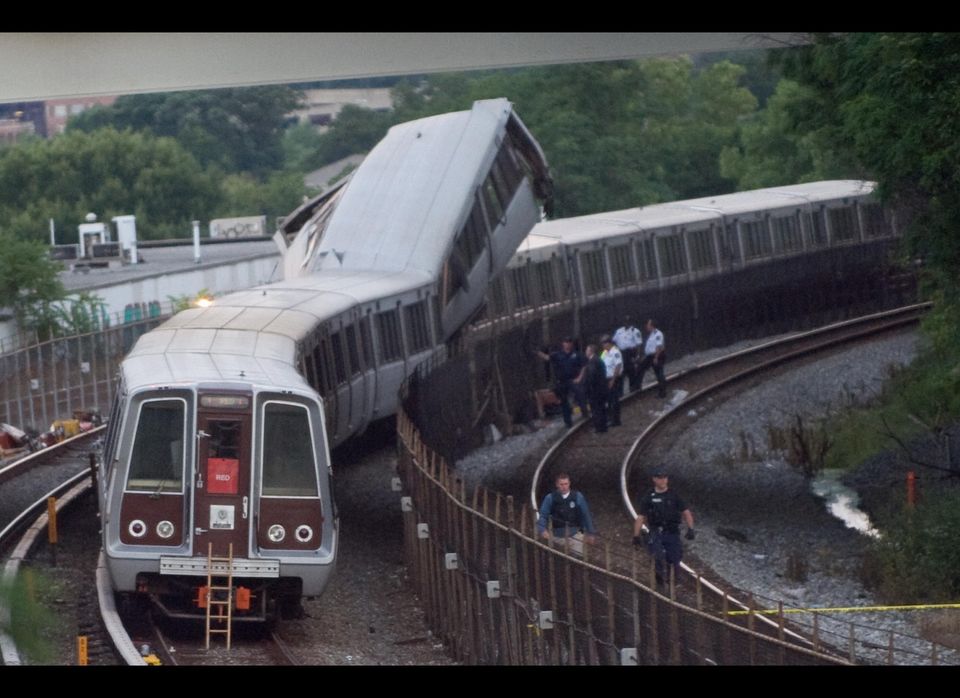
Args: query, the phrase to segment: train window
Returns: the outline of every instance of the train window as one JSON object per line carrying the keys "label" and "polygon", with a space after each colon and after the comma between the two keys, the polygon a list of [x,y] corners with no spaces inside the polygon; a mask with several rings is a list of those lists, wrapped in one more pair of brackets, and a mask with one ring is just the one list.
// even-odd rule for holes
{"label": "train window", "polygon": [[711,228],[689,231],[687,235],[691,258],[691,266],[693,270],[700,270],[712,267],[716,264]]}
{"label": "train window", "polygon": [[394,309],[377,314],[377,327],[383,363],[403,358],[403,350],[398,311]]}
{"label": "train window", "polygon": [[340,385],[346,382],[347,376],[343,349],[341,341],[341,332],[335,332],[330,337],[330,346],[332,350],[334,367],[334,373],[336,380],[336,385]]}
{"label": "train window", "polygon": [[434,324],[434,330],[436,339],[438,343],[442,342],[444,339],[444,335],[442,323],[442,317],[440,305],[440,300],[438,296],[433,295],[432,300],[432,312]]}
{"label": "train window", "polygon": [[365,316],[360,321],[360,344],[363,363],[367,369],[374,367],[374,359],[369,316]]}
{"label": "train window", "polygon": [[721,253],[723,258],[727,261],[739,261],[740,257],[740,251],[739,238],[736,221],[725,224],[723,228],[723,234],[721,237]]}
{"label": "train window", "polygon": [[743,233],[744,249],[744,259],[751,259],[763,256],[768,256],[772,253],[770,238],[766,221],[761,220],[741,223],[741,228]]}
{"label": "train window", "polygon": [[825,246],[827,243],[827,235],[822,210],[816,210],[806,215],[807,226],[810,233],[811,243],[815,246]]}
{"label": "train window", "polygon": [[796,251],[802,249],[802,239],[799,226],[799,221],[796,215],[791,215],[784,217],[773,217],[772,224],[774,234],[778,247],[778,251],[785,252]]}
{"label": "train window", "polygon": [[658,252],[660,259],[661,271],[664,276],[670,276],[679,274],[685,272],[687,268],[685,252],[682,239],[680,235],[657,237]]}
{"label": "train window", "polygon": [[107,432],[104,443],[103,461],[101,465],[105,476],[110,472],[116,452],[122,418],[122,408],[125,403],[122,386],[116,393],[114,398],[108,423]]}
{"label": "train window", "polygon": [[654,252],[653,240],[646,239],[641,241],[638,247],[638,251],[640,255],[640,264],[641,278],[644,280],[654,279],[658,277],[656,260]]}
{"label": "train window", "polygon": [[312,431],[308,412],[305,406],[278,402],[266,402],[263,409],[263,430],[261,444],[262,482],[261,492],[263,496],[318,497],[317,477]]}
{"label": "train window", "polygon": [[314,369],[314,363],[312,358],[312,354],[308,353],[302,358],[302,370],[307,380],[309,385],[313,386],[316,390],[317,385],[316,380],[316,375]]}
{"label": "train window", "polygon": [[513,288],[514,308],[523,308],[531,305],[528,273],[530,272],[527,265],[509,270]]}
{"label": "train window", "polygon": [[315,371],[319,382],[318,391],[322,394],[328,394],[334,385],[331,379],[329,353],[327,350],[328,344],[328,338],[322,337],[313,352]]}
{"label": "train window", "polygon": [[587,294],[592,294],[607,290],[607,283],[605,259],[605,249],[600,249],[581,253],[580,257],[584,291]]}
{"label": "train window", "polygon": [[495,230],[499,224],[503,216],[503,204],[499,198],[491,177],[489,175],[484,181],[480,189],[482,196],[483,207],[486,217],[487,226],[490,231]]}
{"label": "train window", "polygon": [[833,240],[839,242],[852,240],[856,238],[857,234],[857,223],[854,209],[849,206],[839,208],[828,209],[829,220]]}
{"label": "train window", "polygon": [[506,141],[497,153],[497,165],[506,183],[510,198],[515,193],[523,179],[524,175],[509,141]]}
{"label": "train window", "polygon": [[141,491],[154,493],[182,491],[186,435],[186,401],[181,399],[146,400],[140,407],[130,460],[127,484],[127,491]]}
{"label": "train window", "polygon": [[501,161],[499,154],[503,152],[503,148],[501,148],[491,167],[490,176],[500,202],[504,209],[508,206],[513,197],[515,189],[515,183],[510,182],[507,177],[502,168]]}
{"label": "train window", "polygon": [[404,308],[405,323],[408,334],[408,339],[409,353],[413,353],[421,351],[430,347],[431,343],[427,318],[427,312],[426,301],[419,301]]}
{"label": "train window", "polygon": [[557,300],[557,295],[556,284],[553,269],[553,260],[534,264],[535,277],[539,294],[540,303],[549,303]]}
{"label": "train window", "polygon": [[358,348],[356,328],[354,324],[346,326],[345,335],[347,346],[347,358],[351,376],[355,376],[363,370],[363,366],[361,362]]}
{"label": "train window", "polygon": [[891,235],[891,229],[889,224],[886,219],[885,212],[880,204],[873,203],[861,204],[864,228],[864,236],[869,239],[887,236]]}
{"label": "train window", "polygon": [[609,248],[609,254],[613,284],[615,288],[626,286],[636,281],[636,275],[629,243]]}

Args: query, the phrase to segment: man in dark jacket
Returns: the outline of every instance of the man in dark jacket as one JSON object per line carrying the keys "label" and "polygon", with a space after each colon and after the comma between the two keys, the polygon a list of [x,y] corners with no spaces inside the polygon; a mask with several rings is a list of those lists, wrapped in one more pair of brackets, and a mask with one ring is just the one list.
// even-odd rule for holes
{"label": "man in dark jacket", "polygon": [[596,345],[591,344],[586,347],[587,362],[582,377],[583,388],[589,402],[593,422],[594,430],[599,433],[607,432],[607,406],[609,395],[609,389],[606,374],[606,366],[599,354]]}
{"label": "man in dark jacket", "polygon": [[562,341],[560,350],[553,351],[549,354],[541,351],[535,352],[542,360],[551,362],[555,381],[554,392],[560,402],[565,426],[572,427],[572,409],[570,405],[571,394],[581,409],[582,416],[587,417],[587,407],[584,399],[581,380],[586,360],[584,356],[575,349],[573,339],[566,336]]}

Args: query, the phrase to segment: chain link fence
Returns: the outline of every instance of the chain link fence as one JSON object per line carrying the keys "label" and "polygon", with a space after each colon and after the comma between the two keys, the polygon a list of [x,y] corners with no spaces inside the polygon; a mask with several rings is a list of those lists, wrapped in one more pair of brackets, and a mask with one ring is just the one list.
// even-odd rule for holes
{"label": "chain link fence", "polygon": [[679,602],[675,583],[666,595],[643,583],[642,561],[634,554],[626,571],[615,559],[610,546],[585,546],[581,555],[552,546],[536,538],[534,516],[525,505],[518,513],[512,498],[478,488],[468,497],[463,481],[455,476],[441,457],[426,445],[406,413],[398,414],[399,473],[403,485],[404,543],[409,572],[421,599],[428,624],[460,661],[472,664],[588,665],[607,664],[642,665],[669,664],[844,664],[846,659],[815,649],[813,640],[786,634],[782,619],[772,626],[760,624],[755,613],[740,617],[709,609],[696,584],[696,606]]}

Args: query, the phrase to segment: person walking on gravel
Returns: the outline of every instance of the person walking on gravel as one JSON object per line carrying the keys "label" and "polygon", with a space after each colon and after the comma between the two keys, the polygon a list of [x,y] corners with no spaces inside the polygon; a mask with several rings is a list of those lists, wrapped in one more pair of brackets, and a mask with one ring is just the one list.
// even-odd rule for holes
{"label": "person walking on gravel", "polygon": [[577,554],[581,554],[583,541],[595,543],[596,531],[586,499],[581,492],[571,489],[570,476],[566,473],[559,473],[555,479],[556,489],[545,496],[541,504],[537,526],[538,535],[545,540],[557,542],[562,548],[569,540],[570,550]]}
{"label": "person walking on gravel", "polygon": [[695,539],[694,520],[693,515],[686,503],[673,491],[669,489],[668,474],[664,465],[654,467],[652,474],[653,488],[640,500],[639,513],[634,523],[633,534],[633,544],[639,546],[646,545],[648,551],[654,559],[656,580],[661,584],[669,581],[667,565],[672,565],[675,577],[678,572],[683,553],[680,531],[681,520],[687,527],[686,540]]}

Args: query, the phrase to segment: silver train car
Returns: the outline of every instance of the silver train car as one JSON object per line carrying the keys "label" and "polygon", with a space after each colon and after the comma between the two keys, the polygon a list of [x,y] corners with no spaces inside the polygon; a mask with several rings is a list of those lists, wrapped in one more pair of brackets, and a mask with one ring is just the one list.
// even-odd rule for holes
{"label": "silver train car", "polygon": [[393,127],[345,184],[291,215],[297,231],[276,237],[284,249],[284,281],[221,297],[210,307],[185,310],[141,338],[121,365],[121,377],[101,455],[99,489],[103,549],[114,588],[128,600],[149,598],[170,616],[200,616],[211,557],[232,557],[233,620],[265,620],[302,597],[321,594],[335,566],[339,526],[333,497],[330,449],[375,420],[396,412],[398,387],[419,362],[458,331],[481,307],[488,286],[550,205],[551,181],[543,154],[506,99],[479,101],[468,111],[433,116]]}
{"label": "silver train car", "polygon": [[508,263],[508,270],[491,285],[486,317],[500,317],[571,300],[579,307],[624,293],[692,284],[706,279],[830,249],[845,248],[856,254],[856,248],[900,236],[895,216],[876,201],[873,182],[840,179],[764,189],[542,222],[535,227]]}

